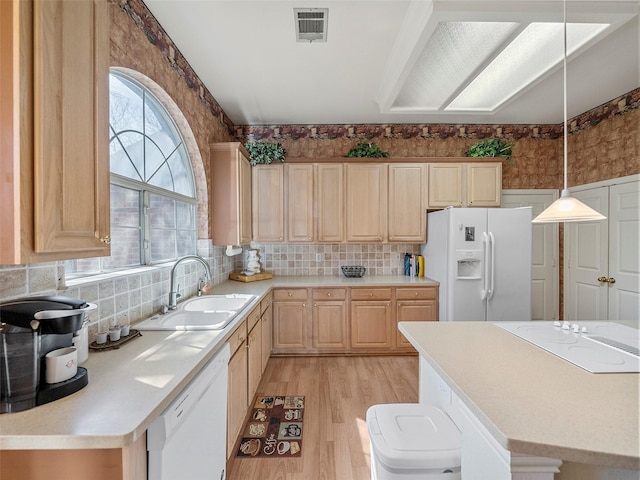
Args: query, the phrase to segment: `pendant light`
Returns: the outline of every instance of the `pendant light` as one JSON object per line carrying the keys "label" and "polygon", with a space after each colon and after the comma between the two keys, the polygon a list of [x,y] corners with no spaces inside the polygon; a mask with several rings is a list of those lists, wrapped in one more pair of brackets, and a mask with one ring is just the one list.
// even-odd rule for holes
{"label": "pendant light", "polygon": [[594,221],[606,219],[606,217],[573,197],[570,196],[567,186],[567,159],[568,155],[567,148],[568,143],[567,100],[567,32],[566,9],[566,0],[563,3],[564,45],[563,70],[563,76],[564,138],[563,148],[564,158],[564,187],[561,193],[561,197],[555,201],[535,218],[531,223],[549,223]]}

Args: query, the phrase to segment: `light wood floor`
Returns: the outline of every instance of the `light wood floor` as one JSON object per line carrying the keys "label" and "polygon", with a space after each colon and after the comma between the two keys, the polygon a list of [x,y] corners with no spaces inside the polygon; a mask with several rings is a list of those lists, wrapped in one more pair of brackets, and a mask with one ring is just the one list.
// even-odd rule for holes
{"label": "light wood floor", "polygon": [[228,467],[227,480],[370,480],[369,443],[365,419],[367,409],[374,404],[413,402],[418,402],[418,356],[383,357],[315,357],[271,358],[268,364],[258,390],[258,395],[302,395],[306,396],[302,456],[298,459],[266,458],[231,458]]}

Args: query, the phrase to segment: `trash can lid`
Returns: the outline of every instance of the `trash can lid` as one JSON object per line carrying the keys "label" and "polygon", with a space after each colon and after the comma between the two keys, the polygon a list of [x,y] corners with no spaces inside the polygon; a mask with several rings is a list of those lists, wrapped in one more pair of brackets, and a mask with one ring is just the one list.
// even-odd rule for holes
{"label": "trash can lid", "polygon": [[449,417],[440,408],[426,404],[382,404],[370,407],[366,414],[368,430],[372,446],[379,461],[388,467],[399,469],[432,469],[461,467],[461,441],[458,429]]}

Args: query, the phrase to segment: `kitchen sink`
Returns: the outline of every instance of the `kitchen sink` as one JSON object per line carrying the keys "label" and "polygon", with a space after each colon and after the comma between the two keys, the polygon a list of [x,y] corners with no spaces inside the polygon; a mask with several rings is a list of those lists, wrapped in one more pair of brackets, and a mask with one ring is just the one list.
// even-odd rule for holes
{"label": "kitchen sink", "polygon": [[165,314],[156,315],[134,326],[140,330],[222,330],[256,297],[252,295],[236,294],[228,295],[210,295],[194,298],[186,301],[179,305],[178,309]]}
{"label": "kitchen sink", "polygon": [[254,295],[232,294],[227,295],[208,295],[191,299],[184,302],[179,308],[185,311],[194,312],[209,312],[232,311],[238,311],[243,309],[250,301],[254,299]]}

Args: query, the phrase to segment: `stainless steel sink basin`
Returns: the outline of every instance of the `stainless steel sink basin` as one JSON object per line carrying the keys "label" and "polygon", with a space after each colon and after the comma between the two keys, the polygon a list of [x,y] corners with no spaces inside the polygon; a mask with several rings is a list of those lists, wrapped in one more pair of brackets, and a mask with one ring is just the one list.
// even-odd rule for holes
{"label": "stainless steel sink basin", "polygon": [[209,295],[188,300],[179,305],[178,310],[172,311],[166,314],[156,315],[134,326],[140,330],[222,330],[256,297],[252,295],[236,294],[228,295]]}

